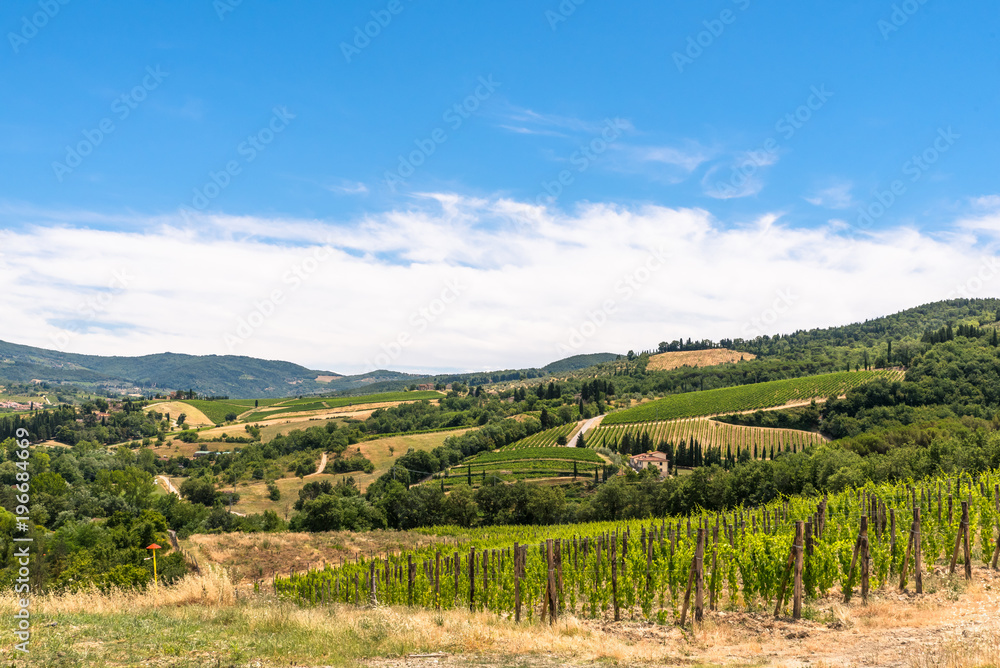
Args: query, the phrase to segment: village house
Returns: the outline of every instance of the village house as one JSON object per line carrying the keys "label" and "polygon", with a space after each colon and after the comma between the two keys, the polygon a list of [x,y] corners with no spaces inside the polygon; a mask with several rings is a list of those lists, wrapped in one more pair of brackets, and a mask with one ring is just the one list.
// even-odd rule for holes
{"label": "village house", "polygon": [[650,452],[632,456],[629,459],[629,464],[635,471],[639,472],[646,469],[650,464],[658,469],[662,478],[669,474],[669,462],[665,453],[661,452]]}

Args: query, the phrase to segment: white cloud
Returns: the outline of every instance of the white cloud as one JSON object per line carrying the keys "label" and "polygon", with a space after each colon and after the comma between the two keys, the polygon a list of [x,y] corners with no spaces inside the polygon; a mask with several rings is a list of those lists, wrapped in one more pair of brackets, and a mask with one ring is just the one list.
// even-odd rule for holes
{"label": "white cloud", "polygon": [[[663,339],[742,336],[755,333],[750,323],[763,318],[766,334],[854,322],[965,292],[970,296],[996,295],[1000,277],[972,281],[996,253],[999,239],[996,209],[953,224],[962,234],[933,235],[907,228],[886,230],[852,241],[834,228],[799,228],[771,213],[729,229],[703,210],[592,204],[568,214],[511,199],[472,199],[449,193],[428,193],[411,208],[372,215],[350,224],[217,215],[189,223],[180,217],[133,218],[128,231],[76,227],[65,222],[66,213],[54,214],[54,223],[21,223],[27,216],[4,212],[7,229],[0,231],[1,339],[76,352],[137,355],[164,351],[247,355],[286,360],[340,372],[359,372],[372,366],[479,369],[541,365],[570,353],[650,348]],[[253,326],[252,335],[229,350],[226,337],[236,334],[242,320]],[[795,298],[783,313],[770,317],[776,298],[790,294]],[[105,219],[81,213],[80,219]]]}

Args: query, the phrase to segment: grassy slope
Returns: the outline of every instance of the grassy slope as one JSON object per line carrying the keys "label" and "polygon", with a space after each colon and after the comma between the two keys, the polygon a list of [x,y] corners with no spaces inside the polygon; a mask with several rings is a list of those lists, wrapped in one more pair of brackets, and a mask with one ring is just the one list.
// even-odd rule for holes
{"label": "grassy slope", "polygon": [[[409,449],[421,451],[429,451],[443,444],[445,439],[452,436],[457,436],[469,431],[467,428],[449,431],[397,436],[365,442],[351,447],[349,451],[359,447],[362,453],[375,464],[375,472],[371,474],[358,473],[348,474],[353,476],[363,490],[391,467],[393,461]],[[389,447],[394,448],[391,454]]]}

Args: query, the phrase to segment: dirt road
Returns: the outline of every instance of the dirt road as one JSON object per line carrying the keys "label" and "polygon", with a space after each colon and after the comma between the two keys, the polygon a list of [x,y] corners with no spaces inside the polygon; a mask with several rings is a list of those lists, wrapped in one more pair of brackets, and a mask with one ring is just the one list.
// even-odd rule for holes
{"label": "dirt road", "polygon": [[599,425],[605,416],[604,414],[591,418],[584,422],[584,423],[580,430],[567,442],[567,447],[576,447],[579,440],[580,435]]}
{"label": "dirt road", "polygon": [[313,477],[322,474],[326,467],[327,463],[327,454],[328,453],[324,452],[319,463],[315,472],[303,477]]}

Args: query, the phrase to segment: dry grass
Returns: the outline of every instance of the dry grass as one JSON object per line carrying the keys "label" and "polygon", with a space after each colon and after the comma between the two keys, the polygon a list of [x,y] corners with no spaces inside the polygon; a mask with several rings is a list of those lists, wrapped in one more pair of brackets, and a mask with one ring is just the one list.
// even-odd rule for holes
{"label": "dry grass", "polygon": [[679,351],[656,354],[649,358],[647,369],[652,370],[668,370],[685,366],[697,367],[712,366],[720,364],[738,362],[742,359],[747,360],[755,359],[756,355],[745,352],[739,352],[726,349],[711,349],[696,351]]}
{"label": "dry grass", "polygon": [[186,415],[185,422],[192,427],[211,426],[216,424],[211,420],[200,410],[189,404],[181,402],[162,402],[149,405],[147,408],[147,412],[154,410],[164,414],[169,413],[173,424],[181,413]]}
{"label": "dry grass", "polygon": [[[285,520],[290,519],[295,501],[299,498],[299,492],[304,485],[310,482],[328,481],[335,484],[342,476],[329,474],[312,475],[308,478],[300,479],[287,471],[283,471],[284,477],[276,479],[275,483],[281,493],[279,501],[271,501],[268,490],[265,481],[242,482],[238,484],[235,491],[240,495],[239,501],[234,505],[233,510],[245,514],[263,513],[268,510],[272,510]],[[231,485],[225,485],[219,488],[220,493],[234,490]]]}
{"label": "dry grass", "polygon": [[[0,647],[0,660],[20,658],[19,665],[59,668],[73,666],[312,666],[377,666],[381,668],[418,665],[470,666],[710,665],[795,667],[888,666],[903,668],[981,668],[1000,665],[1000,577],[978,568],[972,586],[950,578],[928,578],[930,593],[920,597],[877,591],[867,607],[854,600],[848,607],[833,599],[812,603],[804,620],[775,619],[766,613],[726,612],[708,613],[704,624],[693,630],[634,621],[583,620],[564,614],[556,625],[526,622],[519,625],[493,615],[457,610],[436,611],[398,607],[359,608],[340,605],[300,607],[236,586],[219,570],[156,591],[102,594],[95,592],[39,597],[34,604],[32,655],[14,658],[11,640]],[[408,659],[409,654],[443,653],[436,659]],[[15,608],[12,594],[0,597],[7,610]]]}
{"label": "dry grass", "polygon": [[[137,611],[164,607],[197,605],[209,607],[220,607],[233,605],[236,600],[236,589],[226,570],[222,568],[206,568],[202,575],[189,574],[172,586],[163,586],[142,591],[120,591],[102,592],[95,589],[84,590],[68,594],[40,596],[35,599],[36,611],[48,615],[82,613],[108,614],[125,610]],[[6,594],[0,598],[8,610],[14,607],[14,595]]]}
{"label": "dry grass", "polygon": [[196,534],[181,542],[183,546],[196,554],[199,562],[227,568],[236,583],[271,577],[274,572],[284,573],[305,571],[310,567],[320,567],[325,563],[335,564],[358,555],[382,554],[444,542],[441,538],[412,532],[376,531],[361,533],[343,532],[256,534],[235,533],[225,534]]}

